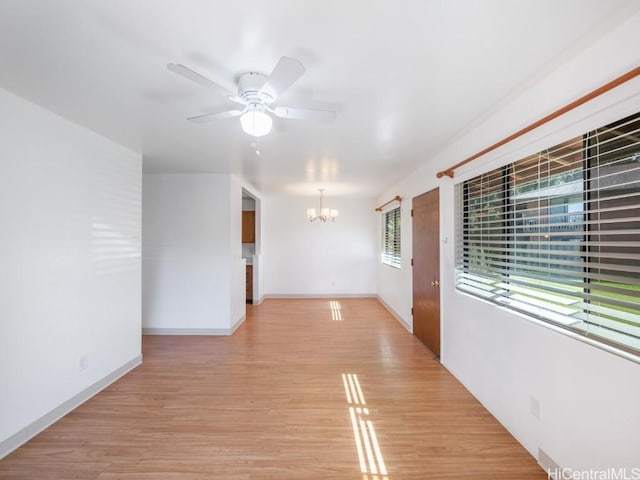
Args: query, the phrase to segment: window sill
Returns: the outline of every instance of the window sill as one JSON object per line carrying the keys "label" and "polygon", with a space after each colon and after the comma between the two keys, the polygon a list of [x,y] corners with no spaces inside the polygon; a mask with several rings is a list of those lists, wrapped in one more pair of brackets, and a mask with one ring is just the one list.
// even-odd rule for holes
{"label": "window sill", "polygon": [[381,264],[391,268],[398,269],[398,270],[402,269],[401,265],[395,265],[388,263],[387,263],[383,261]]}
{"label": "window sill", "polygon": [[640,364],[640,355],[630,351],[623,347],[618,347],[605,342],[590,336],[579,333],[569,328],[561,326],[529,313],[512,307],[501,302],[496,302],[490,299],[465,290],[460,288],[456,287],[455,292],[469,298],[477,300],[487,305],[495,307],[535,324],[592,346],[638,364]]}

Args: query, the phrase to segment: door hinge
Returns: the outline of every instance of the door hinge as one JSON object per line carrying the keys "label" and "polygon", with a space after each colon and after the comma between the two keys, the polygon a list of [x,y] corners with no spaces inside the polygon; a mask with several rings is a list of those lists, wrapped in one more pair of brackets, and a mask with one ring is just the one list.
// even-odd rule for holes
{"label": "door hinge", "polygon": [[414,265],[414,261],[412,257],[410,264],[411,264],[412,267]]}
{"label": "door hinge", "polygon": [[411,209],[410,214],[411,217],[413,217],[413,211],[414,213],[413,209]]}
{"label": "door hinge", "polygon": [[414,310],[413,306],[411,309],[411,314],[413,317]]}

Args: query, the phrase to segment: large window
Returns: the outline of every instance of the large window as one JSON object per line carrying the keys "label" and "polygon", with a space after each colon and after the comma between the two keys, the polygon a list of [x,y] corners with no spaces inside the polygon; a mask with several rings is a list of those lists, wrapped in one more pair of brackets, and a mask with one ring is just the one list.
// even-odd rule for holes
{"label": "large window", "polygon": [[383,215],[383,243],[382,262],[391,266],[401,268],[401,211],[400,206],[387,211]]}
{"label": "large window", "polygon": [[635,353],[640,353],[640,113],[472,179],[458,185],[459,215],[457,242],[456,283],[457,288],[605,343],[612,344]]}

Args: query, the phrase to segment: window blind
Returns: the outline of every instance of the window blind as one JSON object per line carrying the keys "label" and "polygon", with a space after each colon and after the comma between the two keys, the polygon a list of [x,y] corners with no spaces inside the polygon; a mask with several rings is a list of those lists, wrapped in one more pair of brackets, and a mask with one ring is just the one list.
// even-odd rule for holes
{"label": "window blind", "polygon": [[401,211],[400,206],[387,211],[383,215],[383,243],[382,262],[391,266],[399,268],[401,267]]}
{"label": "window blind", "polygon": [[504,166],[458,184],[456,285],[459,289],[600,341],[640,354],[640,113]]}

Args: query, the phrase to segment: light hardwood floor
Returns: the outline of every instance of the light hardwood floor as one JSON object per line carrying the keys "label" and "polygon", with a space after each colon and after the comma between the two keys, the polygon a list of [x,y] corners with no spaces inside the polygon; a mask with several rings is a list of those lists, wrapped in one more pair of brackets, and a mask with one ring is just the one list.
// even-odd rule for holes
{"label": "light hardwood floor", "polygon": [[548,477],[534,460],[478,402],[375,299],[297,300],[267,300],[258,307],[248,306],[247,320],[232,337],[146,336],[143,341],[144,363],[0,462],[0,479],[177,479],[349,479],[366,480],[437,479],[543,479]]}

